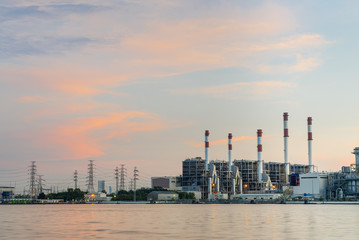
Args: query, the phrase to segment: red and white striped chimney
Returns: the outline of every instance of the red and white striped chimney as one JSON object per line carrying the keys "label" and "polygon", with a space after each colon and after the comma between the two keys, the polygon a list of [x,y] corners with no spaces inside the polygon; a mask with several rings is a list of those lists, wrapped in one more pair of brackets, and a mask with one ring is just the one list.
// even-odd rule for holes
{"label": "red and white striped chimney", "polygon": [[257,144],[258,160],[258,182],[262,182],[263,167],[262,158],[262,131],[263,130],[259,129],[257,131],[257,140],[258,146]]}
{"label": "red and white striped chimney", "polygon": [[283,115],[284,125],[284,151],[285,169],[286,181],[288,181],[289,171],[290,171],[289,167],[288,152],[288,140],[289,136],[288,125],[288,116],[289,116],[287,112],[286,111]]}
{"label": "red and white striped chimney", "polygon": [[205,133],[205,168],[206,172],[208,170],[209,160],[208,149],[209,151],[209,130],[206,130]]}
{"label": "red and white striped chimney", "polygon": [[228,136],[228,152],[229,166],[228,164],[229,171],[231,171],[232,163],[232,133],[229,133]]}
{"label": "red and white striped chimney", "polygon": [[313,171],[312,155],[312,140],[313,142],[312,133],[312,117],[308,117],[307,121],[308,123],[308,157],[309,171],[311,174],[314,170]]}

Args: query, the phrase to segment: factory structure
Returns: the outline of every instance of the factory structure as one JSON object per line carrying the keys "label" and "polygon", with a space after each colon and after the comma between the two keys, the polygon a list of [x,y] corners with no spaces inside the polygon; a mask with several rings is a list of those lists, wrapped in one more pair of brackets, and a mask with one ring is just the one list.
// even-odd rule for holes
{"label": "factory structure", "polygon": [[354,149],[353,154],[355,154],[356,162],[350,166],[343,166],[341,171],[337,172],[315,172],[312,157],[312,143],[313,139],[312,128],[312,117],[307,117],[308,141],[308,164],[294,164],[289,162],[288,143],[289,134],[288,125],[288,119],[289,115],[285,112],[283,115],[284,137],[284,162],[265,162],[262,158],[262,138],[263,132],[261,128],[257,130],[257,160],[232,159],[232,133],[228,133],[228,160],[210,160],[209,155],[209,149],[210,143],[209,138],[210,134],[209,130],[205,130],[205,140],[204,142],[205,158],[200,157],[188,158],[182,162],[182,175],[178,177],[162,177],[152,178],[152,187],[161,186],[170,190],[181,189],[182,191],[199,193],[202,200],[235,199],[276,199],[279,195],[284,196],[284,192],[289,198],[334,199],[353,198],[357,199],[359,196],[359,147]]}

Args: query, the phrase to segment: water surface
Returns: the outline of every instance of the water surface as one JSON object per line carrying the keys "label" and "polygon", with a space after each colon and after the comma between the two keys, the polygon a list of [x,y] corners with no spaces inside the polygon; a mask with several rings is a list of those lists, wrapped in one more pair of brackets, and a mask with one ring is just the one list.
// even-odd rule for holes
{"label": "water surface", "polygon": [[148,240],[155,239],[302,239],[359,239],[359,206],[353,205],[242,205],[233,204],[201,205],[127,204],[98,204],[94,205],[0,205],[0,239],[144,239]]}

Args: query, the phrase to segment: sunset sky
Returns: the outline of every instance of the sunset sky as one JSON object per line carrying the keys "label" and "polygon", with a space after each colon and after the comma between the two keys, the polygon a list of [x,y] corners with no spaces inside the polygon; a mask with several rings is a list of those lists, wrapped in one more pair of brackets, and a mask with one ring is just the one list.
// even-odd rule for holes
{"label": "sunset sky", "polygon": [[72,186],[72,173],[77,170],[84,186],[89,158],[95,160],[97,179],[105,179],[113,188],[113,168],[125,163],[129,177],[134,166],[138,166],[142,186],[148,186],[149,176],[180,175],[182,161],[189,157],[204,157],[204,130],[210,130],[210,159],[227,160],[227,134],[233,133],[233,158],[256,160],[256,130],[263,129],[263,161],[283,162],[283,112],[289,112],[289,162],[307,164],[307,134],[306,117],[313,116],[313,162],[319,171],[338,171],[342,166],[354,163],[353,147],[359,146],[359,112],[355,107],[359,102],[358,59],[359,51],[358,13],[359,1],[314,1],[159,0],[55,0],[1,0],[0,5],[0,79],[1,102],[0,149],[0,185],[26,186],[29,161],[36,161],[39,174],[43,175],[48,185]]}

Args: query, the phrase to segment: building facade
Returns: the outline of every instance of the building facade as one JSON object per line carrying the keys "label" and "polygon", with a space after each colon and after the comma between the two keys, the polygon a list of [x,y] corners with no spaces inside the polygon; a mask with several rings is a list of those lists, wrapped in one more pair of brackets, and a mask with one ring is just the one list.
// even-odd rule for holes
{"label": "building facade", "polygon": [[[208,195],[208,174],[205,169],[205,160],[199,157],[195,158],[187,159],[182,162],[182,191],[200,191],[202,194],[202,199],[207,199]],[[237,167],[239,171],[242,184],[234,186],[237,188],[241,187],[242,193],[251,193],[262,192],[266,187],[267,182],[258,182],[258,160],[243,160],[234,160],[233,165]],[[282,187],[287,185],[285,173],[285,163],[273,162],[263,162],[263,173],[269,176],[272,186],[273,191],[280,191]],[[231,194],[233,190],[231,171],[229,171],[229,166],[228,161],[218,160],[209,162],[215,166],[216,173],[218,177],[219,191],[220,193]],[[290,164],[290,172],[299,174],[309,172],[309,165],[294,164]]]}
{"label": "building facade", "polygon": [[5,201],[9,200],[13,198],[15,189],[14,187],[0,186],[0,201]]}
{"label": "building facade", "polygon": [[98,192],[102,192],[105,191],[105,180],[98,180]]}
{"label": "building facade", "polygon": [[182,189],[181,184],[182,186],[182,177],[177,177],[179,176],[174,177],[170,176],[166,176],[162,177],[151,177],[151,188],[161,187],[162,188],[169,190],[177,191],[181,191]]}

